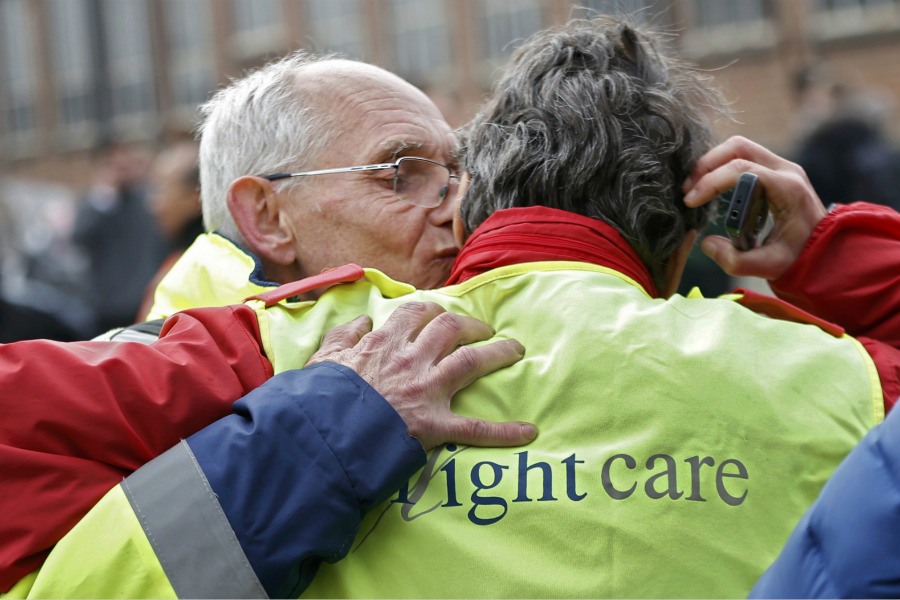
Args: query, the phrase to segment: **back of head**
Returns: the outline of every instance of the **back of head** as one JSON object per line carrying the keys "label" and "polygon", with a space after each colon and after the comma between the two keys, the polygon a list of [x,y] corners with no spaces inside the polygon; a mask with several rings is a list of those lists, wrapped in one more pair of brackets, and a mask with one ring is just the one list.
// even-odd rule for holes
{"label": "back of head", "polygon": [[510,207],[547,206],[602,220],[616,228],[640,255],[659,285],[665,263],[690,229],[703,229],[716,210],[713,202],[696,210],[683,206],[681,186],[697,159],[714,144],[707,111],[711,108],[725,113],[724,103],[707,76],[665,54],[655,35],[611,16],[589,20],[575,20],[559,28],[539,32],[516,52],[489,101],[470,125],[465,136],[465,166],[472,179],[460,211],[469,234],[494,211]]}
{"label": "back of head", "polygon": [[226,202],[227,191],[231,183],[240,176],[285,172],[302,166],[297,163],[302,157],[315,156],[326,142],[322,133],[325,123],[312,109],[299,84],[301,68],[332,58],[312,56],[300,50],[231,82],[201,107],[202,122],[199,128],[201,196],[206,231],[217,231],[240,243],[245,243],[229,212]]}

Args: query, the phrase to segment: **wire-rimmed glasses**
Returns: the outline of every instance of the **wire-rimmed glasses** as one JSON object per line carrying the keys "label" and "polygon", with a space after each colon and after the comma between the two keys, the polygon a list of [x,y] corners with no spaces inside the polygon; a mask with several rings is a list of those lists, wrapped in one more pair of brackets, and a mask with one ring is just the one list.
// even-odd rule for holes
{"label": "wire-rimmed glasses", "polygon": [[362,171],[370,171],[388,169],[394,169],[393,187],[397,198],[413,205],[428,208],[436,208],[446,199],[455,197],[458,190],[459,178],[447,165],[425,158],[410,156],[404,156],[391,163],[385,163],[348,167],[317,170],[297,173],[284,173],[261,176],[266,179],[272,181],[295,177]]}

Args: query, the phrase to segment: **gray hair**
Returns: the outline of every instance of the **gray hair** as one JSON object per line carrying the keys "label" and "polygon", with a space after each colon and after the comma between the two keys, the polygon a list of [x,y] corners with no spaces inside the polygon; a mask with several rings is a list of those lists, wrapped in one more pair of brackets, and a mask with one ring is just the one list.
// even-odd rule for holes
{"label": "gray hair", "polygon": [[690,229],[702,229],[715,214],[715,202],[693,210],[683,206],[681,186],[697,159],[714,144],[708,108],[728,115],[724,100],[707,76],[663,53],[653,34],[616,18],[600,17],[593,20],[574,20],[559,28],[539,32],[515,53],[507,70],[495,87],[491,99],[464,132],[465,166],[472,179],[460,211],[469,234],[493,212],[504,208],[543,205],[602,220],[617,229],[640,255],[658,286],[664,285],[664,265]]}
{"label": "gray hair", "polygon": [[[228,188],[235,179],[245,175],[263,175],[303,169],[302,160],[320,153],[329,139],[325,134],[329,126],[325,116],[314,112],[298,85],[299,68],[336,57],[332,56],[315,56],[302,51],[297,51],[233,81],[214,95],[200,110],[202,118],[199,128],[201,197],[204,225],[207,231],[217,231],[241,244],[247,246],[227,207],[226,198]],[[280,184],[286,186],[301,185],[296,178]]]}

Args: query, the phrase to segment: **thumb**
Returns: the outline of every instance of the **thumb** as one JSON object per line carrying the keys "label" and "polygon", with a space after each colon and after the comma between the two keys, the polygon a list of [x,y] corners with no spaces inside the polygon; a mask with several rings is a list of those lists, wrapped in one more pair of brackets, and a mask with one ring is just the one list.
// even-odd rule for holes
{"label": "thumb", "polygon": [[709,236],[702,241],[701,246],[702,251],[719,265],[728,274],[734,276],[751,276],[763,278],[769,280],[777,279],[792,262],[787,246],[782,242],[767,243],[760,247],[747,251],[740,251],[733,247],[728,239],[718,236]]}
{"label": "thumb", "polygon": [[733,247],[730,241],[723,237],[719,236],[707,236],[701,242],[701,250],[719,266],[724,271],[730,275],[739,275],[735,271],[740,261],[739,251]]}

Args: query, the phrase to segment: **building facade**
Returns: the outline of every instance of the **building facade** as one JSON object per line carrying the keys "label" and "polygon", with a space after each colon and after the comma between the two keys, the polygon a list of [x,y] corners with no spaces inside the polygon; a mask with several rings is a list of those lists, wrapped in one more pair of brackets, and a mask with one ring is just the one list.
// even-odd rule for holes
{"label": "building facade", "polygon": [[383,66],[401,75],[430,93],[456,126],[472,115],[504,61],[521,40],[538,29],[590,11],[628,13],[673,33],[672,41],[685,57],[714,72],[736,109],[737,121],[720,124],[722,135],[739,133],[788,154],[817,100],[810,92],[800,105],[798,74],[805,72],[807,83],[823,78],[870,91],[888,118],[889,136],[900,139],[895,107],[900,99],[900,0],[566,0],[0,0],[0,170],[11,176],[61,184],[74,189],[87,186],[95,150],[115,141],[153,147],[194,128],[198,107],[218,85],[267,60],[297,48],[337,52]]}

